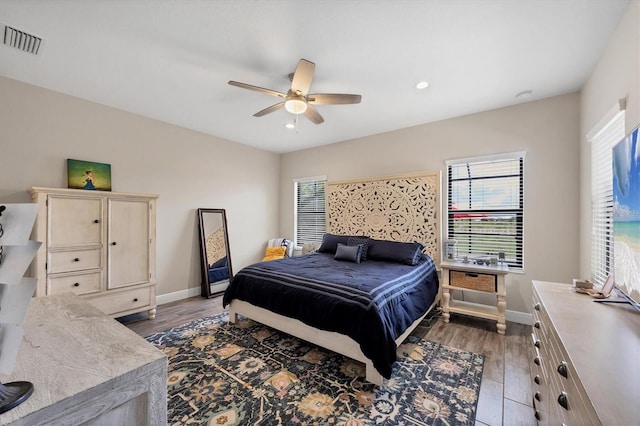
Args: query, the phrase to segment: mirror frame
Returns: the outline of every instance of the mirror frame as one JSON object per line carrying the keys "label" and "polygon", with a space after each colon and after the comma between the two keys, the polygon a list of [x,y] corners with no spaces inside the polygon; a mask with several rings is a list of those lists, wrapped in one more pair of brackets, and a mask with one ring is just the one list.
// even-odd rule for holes
{"label": "mirror frame", "polygon": [[222,215],[222,221],[224,232],[224,236],[228,270],[229,276],[229,282],[230,284],[233,278],[231,255],[230,253],[227,222],[225,209],[198,208],[199,240],[200,240],[201,280],[201,297],[210,298],[219,295],[223,291],[214,293],[211,292],[211,285],[208,272],[209,268],[206,251],[206,240],[204,222],[204,213],[218,213]]}

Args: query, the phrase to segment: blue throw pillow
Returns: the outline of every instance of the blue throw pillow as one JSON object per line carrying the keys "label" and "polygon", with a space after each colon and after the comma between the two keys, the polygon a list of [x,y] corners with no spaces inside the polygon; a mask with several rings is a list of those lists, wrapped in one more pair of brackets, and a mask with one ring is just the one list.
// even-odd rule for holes
{"label": "blue throw pillow", "polygon": [[343,235],[337,235],[328,233],[324,233],[323,240],[318,252],[322,253],[326,253],[335,254],[337,249],[337,244],[340,243],[347,245],[349,236]]}
{"label": "blue throw pillow", "polygon": [[227,257],[225,256],[223,257],[212,264],[211,263],[210,268],[216,268],[220,267],[227,266]]}
{"label": "blue throw pillow", "polygon": [[334,258],[336,260],[341,260],[348,261],[356,263],[360,263],[362,250],[362,245],[346,245],[338,242],[336,252]]}
{"label": "blue throw pillow", "polygon": [[365,261],[367,260],[369,245],[371,240],[369,237],[361,236],[350,236],[347,241],[347,245],[352,246],[358,245],[362,245],[361,261]]}
{"label": "blue throw pillow", "polygon": [[418,243],[401,242],[384,240],[377,240],[371,239],[368,252],[368,258],[372,260],[388,261],[410,265],[416,265],[421,258],[422,252],[422,246]]}

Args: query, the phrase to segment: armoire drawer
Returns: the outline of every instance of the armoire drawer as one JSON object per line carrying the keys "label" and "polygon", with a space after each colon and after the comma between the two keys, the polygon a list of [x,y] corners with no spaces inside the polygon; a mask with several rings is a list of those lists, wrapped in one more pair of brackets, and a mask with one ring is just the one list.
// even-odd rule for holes
{"label": "armoire drawer", "polygon": [[60,273],[78,271],[101,268],[101,261],[102,251],[98,248],[94,249],[90,249],[63,251],[50,251],[49,253],[47,270],[48,274]]}
{"label": "armoire drawer", "polygon": [[47,279],[47,295],[53,295],[68,292],[72,292],[79,295],[95,292],[99,292],[101,290],[102,274],[101,270],[96,272],[80,274],[48,276]]}
{"label": "armoire drawer", "polygon": [[111,315],[116,313],[123,312],[149,306],[151,302],[151,287],[147,286],[140,288],[136,288],[125,291],[110,291],[94,298],[92,296],[87,300],[107,315]]}

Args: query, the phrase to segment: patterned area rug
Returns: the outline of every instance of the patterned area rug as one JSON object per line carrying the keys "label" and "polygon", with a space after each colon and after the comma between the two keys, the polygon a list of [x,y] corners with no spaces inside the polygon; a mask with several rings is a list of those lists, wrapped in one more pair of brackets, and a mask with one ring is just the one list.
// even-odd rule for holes
{"label": "patterned area rug", "polygon": [[147,340],[166,353],[169,359],[168,388],[168,420],[170,425],[241,425],[248,424],[271,425],[454,425],[473,424],[475,416],[484,360],[483,356],[455,349],[410,336],[398,349],[398,360],[394,365],[392,377],[381,388],[364,381],[364,365],[247,319],[228,325],[226,313],[197,320],[184,326],[149,336]]}

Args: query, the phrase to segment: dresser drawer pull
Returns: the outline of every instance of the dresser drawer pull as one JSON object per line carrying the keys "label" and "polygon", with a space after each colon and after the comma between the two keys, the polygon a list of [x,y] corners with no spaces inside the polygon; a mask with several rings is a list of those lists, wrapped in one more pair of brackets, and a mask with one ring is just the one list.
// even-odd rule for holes
{"label": "dresser drawer pull", "polygon": [[541,420],[541,416],[539,411],[535,411],[535,417],[537,421],[540,421]]}
{"label": "dresser drawer pull", "polygon": [[531,336],[533,343],[533,344],[536,348],[540,348],[540,340],[535,337],[537,336],[533,333],[532,332]]}
{"label": "dresser drawer pull", "polygon": [[101,222],[100,221],[99,219],[95,219],[94,222],[95,223],[97,224]]}
{"label": "dresser drawer pull", "polygon": [[536,303],[534,306],[534,308],[535,310],[539,311],[541,310],[541,306],[540,303]]}
{"label": "dresser drawer pull", "polygon": [[80,260],[81,259],[77,257],[72,260],[75,262],[79,262]]}
{"label": "dresser drawer pull", "polygon": [[540,357],[536,356],[533,361],[536,365],[540,366],[541,364],[541,362]]}
{"label": "dresser drawer pull", "polygon": [[564,409],[568,410],[568,396],[566,392],[564,391],[562,391],[558,397],[558,404],[564,408]]}
{"label": "dresser drawer pull", "polygon": [[116,246],[117,244],[115,241],[111,243],[111,245]]}
{"label": "dresser drawer pull", "polygon": [[78,287],[81,285],[79,284],[81,283],[77,282],[73,284],[74,287]]}
{"label": "dresser drawer pull", "polygon": [[534,397],[537,401],[541,401],[541,394],[540,392],[536,392],[534,396]]}
{"label": "dresser drawer pull", "polygon": [[540,379],[539,375],[536,375],[534,379],[534,382],[538,385],[540,385]]}
{"label": "dresser drawer pull", "polygon": [[557,368],[558,373],[564,377],[567,378],[568,376],[568,367],[566,362],[564,361],[562,361]]}
{"label": "dresser drawer pull", "polygon": [[540,321],[536,321],[534,324],[534,326],[535,328],[539,329],[541,328],[541,324]]}
{"label": "dresser drawer pull", "polygon": [[134,302],[138,302],[138,298],[134,298],[133,301]]}

